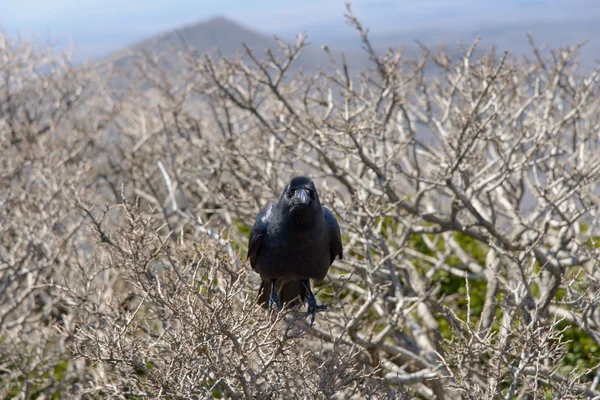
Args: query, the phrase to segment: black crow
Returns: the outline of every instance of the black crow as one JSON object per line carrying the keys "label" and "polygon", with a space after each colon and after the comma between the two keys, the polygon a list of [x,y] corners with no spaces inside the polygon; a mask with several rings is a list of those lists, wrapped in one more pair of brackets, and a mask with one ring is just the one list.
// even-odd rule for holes
{"label": "black crow", "polygon": [[310,279],[322,280],[336,257],[343,258],[343,251],[339,226],[333,213],[321,205],[315,185],[309,177],[299,176],[291,179],[278,201],[267,206],[260,211],[250,233],[248,253],[252,268],[258,272],[262,279],[259,302],[270,309],[274,306],[281,310],[282,303],[291,306],[299,301],[308,303],[308,315],[312,315],[313,323],[317,311],[327,309],[325,305],[318,306],[310,285]]}

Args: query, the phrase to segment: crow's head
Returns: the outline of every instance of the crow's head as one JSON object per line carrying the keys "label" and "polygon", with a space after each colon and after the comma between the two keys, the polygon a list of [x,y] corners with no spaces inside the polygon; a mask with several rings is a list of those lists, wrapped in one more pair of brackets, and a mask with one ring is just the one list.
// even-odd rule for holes
{"label": "crow's head", "polygon": [[310,178],[303,176],[298,176],[291,179],[281,196],[280,202],[284,215],[290,216],[295,223],[305,224],[316,218],[322,210],[317,191],[314,184]]}

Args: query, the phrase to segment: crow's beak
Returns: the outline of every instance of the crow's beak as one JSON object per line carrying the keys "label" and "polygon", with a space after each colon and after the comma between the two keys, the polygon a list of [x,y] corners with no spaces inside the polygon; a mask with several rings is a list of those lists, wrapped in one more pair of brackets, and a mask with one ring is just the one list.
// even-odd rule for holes
{"label": "crow's beak", "polygon": [[300,189],[295,190],[293,200],[293,204],[298,205],[307,205],[309,204],[311,199],[309,193],[307,189],[302,188]]}

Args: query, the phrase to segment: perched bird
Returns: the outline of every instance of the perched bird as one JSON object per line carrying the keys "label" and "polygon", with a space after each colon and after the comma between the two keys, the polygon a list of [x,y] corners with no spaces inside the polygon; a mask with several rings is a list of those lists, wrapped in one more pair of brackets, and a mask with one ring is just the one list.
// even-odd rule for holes
{"label": "perched bird", "polygon": [[270,309],[274,306],[281,310],[282,304],[292,305],[307,302],[308,306],[308,315],[312,315],[312,324],[317,311],[326,309],[325,305],[318,306],[310,285],[310,279],[323,280],[336,257],[343,258],[343,252],[339,225],[333,213],[321,205],[315,185],[310,178],[303,176],[293,177],[284,190],[278,202],[268,205],[259,212],[250,233],[248,251],[248,255],[252,268],[258,272],[262,279],[259,302]]}

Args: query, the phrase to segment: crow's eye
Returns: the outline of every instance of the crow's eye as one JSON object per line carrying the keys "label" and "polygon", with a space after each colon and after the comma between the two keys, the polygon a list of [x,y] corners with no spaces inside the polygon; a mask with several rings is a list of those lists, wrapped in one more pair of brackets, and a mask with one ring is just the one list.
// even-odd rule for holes
{"label": "crow's eye", "polygon": [[286,192],[286,197],[289,198],[291,198],[293,196],[293,192],[289,190]]}

